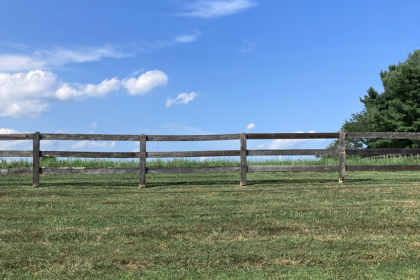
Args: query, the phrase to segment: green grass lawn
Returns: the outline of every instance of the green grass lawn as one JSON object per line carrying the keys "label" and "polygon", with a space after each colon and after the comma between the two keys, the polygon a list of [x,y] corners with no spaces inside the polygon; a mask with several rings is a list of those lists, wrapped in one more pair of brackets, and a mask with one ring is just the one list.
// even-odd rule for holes
{"label": "green grass lawn", "polygon": [[138,175],[55,175],[41,176],[41,188],[33,189],[31,175],[0,176],[0,279],[55,279],[60,278],[83,279],[320,279],[420,279],[420,172],[348,172],[344,184],[338,184],[338,173],[248,173],[248,186],[239,187],[240,173],[169,175],[147,175],[147,189],[138,189]]}

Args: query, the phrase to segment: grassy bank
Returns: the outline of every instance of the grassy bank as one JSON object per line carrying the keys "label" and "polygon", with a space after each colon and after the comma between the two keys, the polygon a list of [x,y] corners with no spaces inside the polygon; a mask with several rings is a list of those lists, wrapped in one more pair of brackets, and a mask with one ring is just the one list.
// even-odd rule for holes
{"label": "grassy bank", "polygon": [[[121,160],[99,159],[67,159],[41,158],[41,167],[88,167],[92,168],[107,167],[139,167],[139,160]],[[152,167],[194,167],[217,166],[240,166],[240,161],[236,158],[219,158],[202,160],[183,158],[178,159],[162,160],[160,159],[147,161],[147,166]],[[248,160],[248,165],[338,165],[338,157],[328,157],[317,159],[296,159],[292,157],[284,158],[280,160],[276,157],[267,157],[266,159],[252,160]],[[416,165],[420,164],[420,158],[403,157],[387,158],[376,158],[368,159],[358,156],[351,156],[346,159],[347,165]],[[32,162],[24,159],[16,160],[8,160],[0,158],[0,168],[32,167]]]}
{"label": "grassy bank", "polygon": [[187,174],[147,175],[148,189],[138,189],[138,175],[90,175],[76,176],[56,175],[42,176],[42,189],[31,188],[31,176],[2,176],[0,182],[0,279],[210,279],[420,279],[420,172],[353,172],[348,173],[344,184],[337,184],[337,173],[248,173],[248,186],[239,187],[239,174]]}

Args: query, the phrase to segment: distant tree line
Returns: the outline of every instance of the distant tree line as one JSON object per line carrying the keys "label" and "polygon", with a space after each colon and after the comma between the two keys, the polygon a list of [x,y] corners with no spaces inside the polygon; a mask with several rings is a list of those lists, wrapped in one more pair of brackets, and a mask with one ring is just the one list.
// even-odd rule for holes
{"label": "distant tree line", "polygon": [[[406,61],[388,67],[388,71],[381,71],[380,76],[383,84],[384,90],[381,94],[371,87],[367,90],[367,95],[359,99],[364,105],[363,111],[352,114],[350,119],[345,121],[342,127],[346,132],[420,132],[420,49],[408,55]],[[420,140],[408,139],[401,140],[395,139],[347,139],[346,144],[347,148],[420,148]],[[338,139],[329,145],[328,148],[338,148]]]}

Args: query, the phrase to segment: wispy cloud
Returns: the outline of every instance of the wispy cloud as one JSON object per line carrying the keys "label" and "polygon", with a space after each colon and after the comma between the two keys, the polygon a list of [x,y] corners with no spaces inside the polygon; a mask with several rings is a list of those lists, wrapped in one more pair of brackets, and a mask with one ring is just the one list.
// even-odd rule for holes
{"label": "wispy cloud", "polygon": [[161,124],[161,129],[160,127],[159,131],[165,131],[165,133],[172,134],[179,134],[192,135],[197,134],[199,135],[212,134],[211,132],[201,129],[202,128],[192,127],[188,126],[177,123],[163,123],[165,124]]}
{"label": "wispy cloud", "polygon": [[142,40],[134,42],[134,47],[137,52],[144,53],[148,53],[157,51],[163,48],[170,47],[180,44],[184,44],[191,43],[197,41],[200,37],[202,33],[198,30],[194,30],[189,33],[183,33],[175,36],[169,39],[154,41],[146,41]]}
{"label": "wispy cloud", "polygon": [[247,132],[249,130],[251,130],[255,128],[255,124],[253,123],[251,123],[247,125],[246,128]]}
{"label": "wispy cloud", "polygon": [[18,71],[25,70],[42,69],[46,64],[46,62],[38,59],[37,58],[25,55],[20,56],[18,55],[3,55],[1,56],[0,57],[0,71]]}
{"label": "wispy cloud", "polygon": [[201,18],[211,18],[231,15],[242,12],[247,9],[257,5],[256,1],[246,0],[204,0],[202,1],[198,1],[192,4],[188,4],[185,8],[188,12],[177,14],[180,16],[192,17]]}
{"label": "wispy cloud", "polygon": [[189,33],[182,34],[175,37],[176,44],[177,43],[190,43],[198,40],[202,33],[197,30],[194,31],[194,32],[187,34]]}
{"label": "wispy cloud", "polygon": [[140,68],[140,69],[134,71],[127,76],[127,78],[130,78],[136,76],[145,71],[145,70],[144,68]]}
{"label": "wispy cloud", "polygon": [[95,122],[91,123],[90,127],[93,128],[97,128],[98,126],[99,125]]}
{"label": "wispy cloud", "polygon": [[244,40],[243,45],[239,51],[239,52],[244,53],[249,53],[253,51],[254,47],[254,43],[247,41],[249,40]]}
{"label": "wispy cloud", "polygon": [[166,107],[168,107],[179,104],[185,104],[185,105],[194,100],[198,95],[198,93],[194,92],[189,93],[191,94],[185,93],[180,93],[177,97],[173,99],[167,98],[166,105]]}
{"label": "wispy cloud", "polygon": [[51,50],[40,50],[28,55],[20,55],[12,54],[0,55],[0,71],[21,71],[43,69],[49,69],[59,67],[71,63],[79,63],[97,61],[106,58],[120,58],[130,56],[134,56],[134,53],[130,52],[123,52],[115,50],[115,48],[110,46],[106,46],[97,48],[89,47],[84,47],[72,49],[58,48]]}
{"label": "wispy cloud", "polygon": [[46,50],[35,53],[44,58],[48,65],[55,66],[60,66],[71,63],[79,63],[97,61],[103,58],[118,58],[134,56],[135,55],[133,52],[123,51],[118,51],[115,47],[107,45],[98,48],[88,47],[82,47],[71,49],[62,48],[58,48],[53,50]]}
{"label": "wispy cloud", "polygon": [[[105,45],[97,47],[85,46],[80,46],[72,48],[56,47],[49,49],[32,49],[32,53],[28,53],[29,47],[22,48],[19,44],[13,44],[9,43],[10,46],[14,46],[14,50],[20,50],[16,53],[0,54],[0,72],[9,72],[35,70],[50,70],[58,68],[71,63],[81,63],[99,61],[105,58],[114,58],[133,57],[140,53],[156,51],[165,47],[170,47],[179,44],[185,44],[197,41],[201,34],[198,30],[193,30],[192,32],[179,34],[168,39],[154,42],[146,41],[138,41],[128,46]],[[27,52],[22,54],[23,50]]]}
{"label": "wispy cloud", "polygon": [[71,146],[71,149],[75,149],[92,148],[101,148],[99,147],[106,148],[115,148],[115,141],[114,141],[111,143],[103,142],[89,141],[83,140],[85,141],[80,141],[76,143]]}

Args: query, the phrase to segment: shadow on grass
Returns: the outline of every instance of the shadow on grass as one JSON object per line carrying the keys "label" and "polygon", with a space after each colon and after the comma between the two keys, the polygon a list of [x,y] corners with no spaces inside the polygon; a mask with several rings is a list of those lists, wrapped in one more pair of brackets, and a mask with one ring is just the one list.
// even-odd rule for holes
{"label": "shadow on grass", "polygon": [[[338,183],[338,178],[314,178],[309,175],[304,178],[289,177],[264,179],[252,178],[248,178],[247,186],[262,187],[266,187],[270,185],[283,188],[281,190],[290,189],[297,189],[292,187],[298,185],[300,189],[315,187],[319,188],[322,184],[329,186],[357,187],[366,183],[366,187],[373,184],[378,185],[385,183],[392,186],[408,184],[416,184],[420,182],[417,177],[400,177],[396,178],[388,177],[380,178],[376,177],[370,178],[356,178],[346,177],[343,185]],[[112,178],[112,174],[110,177],[106,176],[96,177],[69,177],[41,176],[40,188],[47,188],[64,186],[99,187],[134,188],[138,186],[138,182],[136,177],[120,178]],[[238,187],[240,184],[240,179],[235,177],[225,178],[222,176],[214,174],[214,175],[196,178],[192,177],[180,177],[173,175],[162,177],[155,176],[147,178],[146,188],[173,187],[182,187],[197,186],[202,187],[209,186],[227,186]],[[0,182],[0,187],[10,187],[17,186],[28,187],[32,185],[30,177],[22,177]],[[293,188],[286,188],[289,186]]]}
{"label": "shadow on grass", "polygon": [[[339,186],[338,180],[318,179],[312,179],[308,178],[306,179],[290,179],[286,180],[282,179],[276,180],[272,179],[260,180],[248,180],[247,186],[264,186],[271,185],[276,186],[303,185],[309,187],[316,185],[319,187],[319,185],[327,184],[330,186]],[[62,186],[101,187],[137,187],[138,183],[132,180],[128,181],[115,180],[99,181],[92,182],[92,181],[87,182],[82,180],[76,182],[72,181],[48,182],[40,182],[40,188],[46,188]],[[195,186],[199,186],[203,187],[208,186],[229,186],[236,187],[240,185],[239,180],[226,180],[192,181],[182,180],[184,181],[152,182],[146,182],[146,189],[161,187],[174,187],[178,186],[182,187]],[[381,182],[373,179],[347,179],[344,184],[340,184],[340,186],[351,186],[352,183],[357,183],[358,186],[361,183],[378,183]],[[417,182],[417,180],[404,179],[406,180],[396,180],[394,184],[405,184],[411,182]],[[22,181],[15,184],[0,184],[0,186],[5,185],[9,186],[16,185],[22,185]],[[290,189],[296,189],[295,187]],[[304,189],[303,187],[298,189]]]}

